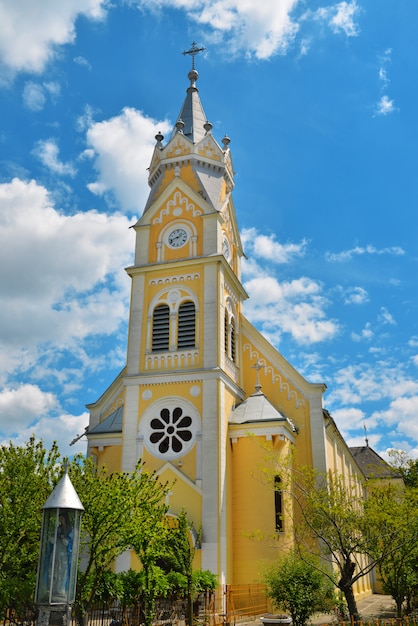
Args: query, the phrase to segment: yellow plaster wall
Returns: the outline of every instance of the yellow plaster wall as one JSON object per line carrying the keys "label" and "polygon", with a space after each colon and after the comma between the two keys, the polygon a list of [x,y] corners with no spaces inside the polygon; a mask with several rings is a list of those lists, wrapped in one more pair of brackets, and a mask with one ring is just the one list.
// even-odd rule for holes
{"label": "yellow plaster wall", "polygon": [[312,457],[310,411],[309,400],[291,382],[284,372],[275,367],[270,359],[244,337],[244,348],[242,352],[242,362],[243,384],[246,395],[254,393],[256,382],[256,371],[253,366],[257,359],[261,359],[266,366],[259,371],[259,378],[262,390],[273,406],[293,421],[298,430],[295,440],[295,445],[297,449],[299,464],[312,464]]}
{"label": "yellow plaster wall", "polygon": [[102,451],[99,451],[97,447],[92,447],[92,452],[97,458],[97,462],[98,466],[105,466],[109,472],[117,472],[121,471],[122,451],[122,445],[113,445],[111,446],[105,446]]}
{"label": "yellow plaster wall", "polygon": [[[288,546],[289,537],[287,533],[275,533],[275,524],[274,491],[270,480],[266,480],[262,472],[257,470],[266,467],[265,437],[241,437],[235,443],[231,443],[232,473],[231,481],[232,491],[231,499],[233,508],[232,535],[234,560],[233,565],[233,584],[239,584],[259,581],[263,562],[273,560],[277,554],[277,545]],[[273,444],[274,451],[278,456],[285,451],[282,442],[277,439]],[[289,531],[289,520],[287,520],[287,530]],[[255,540],[248,537],[255,534]]]}

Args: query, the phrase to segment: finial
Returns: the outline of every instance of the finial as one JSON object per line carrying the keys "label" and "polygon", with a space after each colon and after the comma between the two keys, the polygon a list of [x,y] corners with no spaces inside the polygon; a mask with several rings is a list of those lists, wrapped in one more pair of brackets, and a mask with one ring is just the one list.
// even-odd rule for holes
{"label": "finial", "polygon": [[205,128],[206,133],[208,133],[212,130],[213,126],[209,121],[206,121],[204,125],[204,130]]}
{"label": "finial", "polygon": [[183,133],[183,130],[185,125],[182,119],[180,118],[176,123],[176,128],[179,133]]}
{"label": "finial", "polygon": [[261,391],[261,385],[259,375],[259,371],[264,368],[264,366],[258,359],[255,364],[250,367],[256,370],[256,376],[255,393],[260,393]]}
{"label": "finial", "polygon": [[229,145],[231,140],[230,139],[227,135],[225,135],[222,140],[223,146],[224,146],[224,150],[226,151]]}
{"label": "finial", "polygon": [[158,132],[155,136],[156,142],[157,140],[157,146],[161,148],[162,148],[162,142],[164,138],[164,137],[161,132]]}
{"label": "finial", "polygon": [[190,55],[192,58],[192,71],[195,70],[195,56],[200,52],[202,52],[206,49],[203,47],[198,47],[196,42],[192,42],[191,47],[188,51],[183,51],[182,55]]}

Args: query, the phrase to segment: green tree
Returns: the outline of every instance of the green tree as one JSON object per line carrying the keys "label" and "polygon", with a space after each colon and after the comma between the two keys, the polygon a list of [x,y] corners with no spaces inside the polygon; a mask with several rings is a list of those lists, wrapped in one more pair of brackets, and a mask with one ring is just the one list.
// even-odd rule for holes
{"label": "green tree", "polygon": [[81,552],[81,565],[78,578],[75,608],[78,621],[82,623],[97,594],[102,578],[118,556],[127,549],[133,547],[138,536],[151,536],[158,531],[156,521],[164,516],[167,508],[163,502],[168,489],[167,485],[159,483],[156,474],[147,472],[139,463],[133,472],[127,473],[115,472],[110,474],[105,467],[98,468],[92,459],[79,456],[72,461],[69,470],[70,477],[84,507],[82,521]]}
{"label": "green tree", "polygon": [[[325,566],[323,570],[332,580],[332,573],[336,567],[338,575],[335,583],[344,595],[350,616],[354,621],[358,621],[359,617],[353,589],[355,582],[372,571],[388,555],[399,547],[403,540],[398,537],[396,529],[392,527],[378,527],[371,523],[367,506],[366,493],[363,486],[353,478],[349,480],[337,472],[330,474],[320,473],[308,467],[299,472],[293,472],[293,493],[300,519],[296,525],[296,540],[299,546],[321,557],[321,561]],[[381,536],[377,550],[377,535]]]}
{"label": "green tree", "polygon": [[42,519],[42,508],[58,479],[58,468],[59,453],[55,442],[48,452],[42,442],[31,437],[27,443],[21,446],[16,446],[11,443],[0,447],[0,617],[4,619],[6,609],[10,608],[15,609],[18,615],[33,607]]}
{"label": "green tree", "polygon": [[418,570],[416,564],[418,560],[418,544],[416,539],[418,531],[418,491],[414,488],[400,488],[391,484],[375,486],[370,492],[366,502],[366,513],[370,524],[374,530],[371,538],[375,543],[373,550],[375,556],[379,557],[385,550],[386,537],[389,531],[390,536],[396,535],[396,542],[391,550],[386,552],[377,565],[384,591],[393,597],[396,604],[398,617],[402,616],[403,606],[405,601],[407,611],[411,609],[418,585]]}
{"label": "green tree", "polygon": [[335,608],[335,600],[334,585],[324,573],[319,570],[318,563],[314,565],[310,557],[303,558],[294,550],[267,569],[265,576],[267,587],[267,594],[271,599],[275,607],[291,616],[294,626],[305,626],[309,618],[317,611],[327,612]]}
{"label": "green tree", "polygon": [[193,562],[196,550],[196,544],[201,542],[201,529],[197,532],[189,521],[185,510],[182,510],[177,519],[170,530],[168,538],[168,549],[166,553],[166,558],[170,564],[170,568],[182,574],[186,579],[187,617],[187,623],[191,626],[193,623],[193,597],[194,593],[193,582]]}
{"label": "green tree", "polygon": [[418,459],[411,459],[406,452],[398,450],[389,450],[390,463],[393,468],[397,470],[401,475],[407,487],[418,488]]}
{"label": "green tree", "polygon": [[167,507],[148,512],[150,516],[143,525],[136,528],[131,541],[134,550],[142,564],[142,569],[140,573],[141,579],[141,602],[143,609],[145,622],[146,626],[150,626],[154,620],[155,614],[155,602],[158,597],[164,595],[169,592],[169,583],[165,576],[164,569],[159,566],[164,560],[168,547],[168,537],[170,530],[166,513]]}

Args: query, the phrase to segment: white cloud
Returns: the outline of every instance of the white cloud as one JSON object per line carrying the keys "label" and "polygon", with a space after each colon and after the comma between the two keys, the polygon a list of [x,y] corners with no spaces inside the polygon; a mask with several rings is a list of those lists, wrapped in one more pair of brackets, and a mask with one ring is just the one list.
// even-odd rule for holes
{"label": "white cloud", "polygon": [[5,388],[0,393],[0,431],[3,435],[10,435],[19,432],[23,426],[29,423],[47,413],[57,408],[59,404],[54,394],[43,392],[38,386],[31,384],[24,384],[15,388]]}
{"label": "white cloud", "polygon": [[317,21],[324,22],[336,34],[343,34],[348,37],[358,36],[360,29],[354,18],[358,17],[361,10],[356,0],[352,0],[349,2],[343,1],[336,4],[325,7],[321,7],[314,11],[308,10],[303,19],[310,17]]}
{"label": "white cloud", "polygon": [[24,85],[22,96],[24,106],[30,110],[37,112],[43,110],[47,101],[47,96],[49,96],[54,103],[60,94],[61,89],[60,84],[55,81],[41,83],[36,83],[33,81],[27,81]]}
{"label": "white cloud", "polygon": [[387,95],[383,95],[378,102],[376,108],[376,115],[381,115],[385,116],[397,110],[394,104],[394,100],[389,98]]}
{"label": "white cloud", "polygon": [[299,257],[305,254],[307,243],[305,240],[297,244],[292,243],[282,244],[277,241],[274,234],[270,235],[259,234],[255,228],[248,228],[242,230],[241,239],[244,247],[249,251],[247,255],[277,263],[290,263],[295,257]]}
{"label": "white cloud", "polygon": [[381,307],[378,318],[378,321],[384,325],[396,325],[396,322],[393,317],[386,308],[387,307]]}
{"label": "white cloud", "polygon": [[75,176],[76,172],[74,166],[70,163],[65,163],[59,160],[58,156],[59,154],[59,149],[55,139],[50,139],[48,140],[40,140],[37,144],[33,152],[48,169],[57,174],[62,175]]}
{"label": "white cloud", "polygon": [[370,418],[380,423],[396,425],[396,431],[403,436],[407,436],[416,441],[418,440],[418,422],[417,418],[418,412],[418,394],[410,397],[403,396],[395,398],[390,404],[389,409],[382,411],[375,411]]}
{"label": "white cloud", "polygon": [[333,407],[333,411],[347,406],[351,407],[366,402],[372,402],[386,400],[392,400],[406,396],[413,396],[418,394],[418,381],[407,375],[399,363],[394,364],[386,359],[373,364],[367,363],[358,363],[336,370],[333,379],[333,383],[328,396],[328,404]]}
{"label": "white cloud", "polygon": [[[55,416],[43,416],[32,425],[20,428],[18,435],[13,438],[13,445],[24,445],[33,434],[37,440],[42,440],[46,449],[50,449],[54,441],[58,442],[61,455],[70,457],[77,453],[86,453],[87,444],[85,436],[71,446],[70,443],[75,439],[77,435],[82,435],[89,420],[88,414],[85,412],[80,415],[76,415],[61,413]],[[7,445],[9,441],[5,433],[3,440],[0,445]]]}
{"label": "white cloud", "polygon": [[250,297],[249,301],[245,303],[245,313],[250,320],[260,328],[264,335],[270,339],[277,346],[283,333],[289,333],[298,344],[310,344],[328,340],[336,335],[339,331],[339,326],[335,320],[326,319],[325,312],[328,302],[322,295],[322,285],[308,278],[304,277],[290,281],[279,282],[275,277],[263,274],[244,282],[244,286]]}
{"label": "white cloud", "polygon": [[92,70],[92,67],[88,60],[84,57],[79,55],[79,56],[74,57],[74,62],[79,65],[85,67],[89,70]]}
{"label": "white cloud", "polygon": [[366,246],[355,246],[354,248],[337,253],[326,252],[325,256],[326,260],[332,262],[343,262],[351,260],[354,256],[371,255],[389,255],[400,256],[405,254],[405,252],[401,247],[395,246],[379,249],[370,244]]}
{"label": "white cloud", "polygon": [[349,37],[359,35],[359,28],[353,19],[359,14],[360,10],[356,0],[352,0],[351,2],[344,1],[337,4],[335,8],[336,10],[330,21],[330,25],[334,32],[342,32]]}
{"label": "white cloud", "polygon": [[27,81],[24,86],[22,96],[25,107],[33,111],[37,112],[43,110],[46,102],[46,97],[44,88],[39,84],[32,81]]}
{"label": "white cloud", "polygon": [[364,288],[360,287],[353,287],[345,290],[343,295],[345,304],[363,304],[369,301],[369,296],[367,292]]}
{"label": "white cloud", "polygon": [[10,375],[13,370],[30,369],[41,353],[52,359],[55,351],[67,349],[88,337],[115,332],[128,319],[129,281],[122,268],[130,262],[134,242],[127,218],[119,214],[109,216],[92,211],[66,216],[54,207],[45,188],[36,183],[14,179],[11,183],[0,184],[0,265],[8,269],[0,273],[0,290],[2,294],[2,305],[0,311],[0,376]]}
{"label": "white cloud", "polygon": [[368,322],[359,334],[354,332],[351,333],[352,340],[358,342],[362,341],[363,340],[370,341],[374,338],[374,333],[369,322]]}
{"label": "white cloud", "polygon": [[356,430],[364,427],[365,418],[365,414],[363,410],[352,407],[347,408],[339,409],[333,411],[332,415],[339,429],[344,432]]}
{"label": "white cloud", "polygon": [[40,73],[54,55],[57,46],[74,42],[75,36],[75,23],[78,17],[82,15],[90,19],[98,20],[104,18],[107,0],[61,0],[57,2],[53,0],[44,0],[38,3],[31,0],[13,0],[13,2],[4,2],[0,4],[0,65],[13,73],[21,71]]}
{"label": "white cloud", "polygon": [[130,108],[125,108],[120,115],[105,121],[95,123],[91,119],[87,134],[88,151],[83,155],[94,159],[94,167],[98,174],[97,180],[87,185],[91,192],[95,194],[113,197],[119,207],[125,211],[137,211],[144,206],[149,192],[147,181],[147,172],[155,142],[155,136],[158,131],[165,133],[171,131],[171,124],[167,121],[157,121],[143,115],[140,111]]}
{"label": "white cloud", "polygon": [[265,0],[259,4],[246,0],[131,0],[131,4],[152,10],[171,7],[185,11],[189,19],[203,26],[208,26],[211,30],[213,36],[207,35],[207,39],[224,43],[232,53],[238,54],[243,52],[252,57],[259,59],[265,59],[275,54],[282,54],[286,52],[293,41],[299,28],[298,24],[292,19],[292,13],[299,0]]}

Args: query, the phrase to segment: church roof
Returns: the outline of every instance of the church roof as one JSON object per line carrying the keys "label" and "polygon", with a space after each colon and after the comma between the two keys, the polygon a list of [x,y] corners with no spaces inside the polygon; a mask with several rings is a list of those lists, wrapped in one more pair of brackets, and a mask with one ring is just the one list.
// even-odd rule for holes
{"label": "church roof", "polygon": [[401,479],[401,475],[394,469],[367,444],[366,446],[352,447],[349,448],[352,454],[366,477],[372,479],[382,478],[393,479]]}
{"label": "church roof", "polygon": [[279,411],[273,406],[262,392],[256,391],[233,410],[230,416],[229,421],[230,424],[236,424],[268,422],[276,421],[287,423],[295,433],[296,432],[296,428],[289,418]]}
{"label": "church roof", "polygon": [[206,134],[205,124],[207,120],[199,95],[199,91],[195,84],[199,75],[196,69],[193,68],[188,75],[190,81],[190,85],[186,91],[186,97],[177,119],[176,125],[172,137],[177,132],[178,128],[184,124],[182,129],[183,135],[189,138],[194,144],[200,141]]}
{"label": "church roof", "polygon": [[108,416],[101,422],[91,429],[89,429],[88,435],[96,434],[113,433],[122,433],[123,405],[122,405]]}

